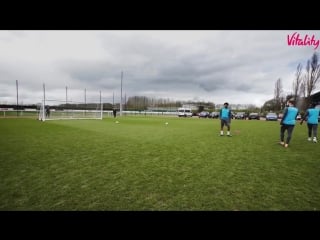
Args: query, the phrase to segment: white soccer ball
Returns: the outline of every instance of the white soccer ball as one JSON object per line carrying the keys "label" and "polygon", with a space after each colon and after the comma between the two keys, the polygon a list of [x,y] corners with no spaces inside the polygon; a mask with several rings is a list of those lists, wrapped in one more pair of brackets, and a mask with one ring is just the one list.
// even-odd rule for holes
{"label": "white soccer ball", "polygon": [[168,122],[166,122],[165,125],[168,125]]}
{"label": "white soccer ball", "polygon": [[118,124],[120,122],[117,121],[114,123]]}

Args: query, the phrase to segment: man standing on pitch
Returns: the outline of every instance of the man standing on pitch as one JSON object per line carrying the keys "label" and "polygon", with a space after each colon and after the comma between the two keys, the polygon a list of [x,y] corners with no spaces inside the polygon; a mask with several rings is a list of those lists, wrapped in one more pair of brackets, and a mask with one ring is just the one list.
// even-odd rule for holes
{"label": "man standing on pitch", "polygon": [[[285,108],[283,116],[280,123],[281,126],[280,131],[280,145],[285,146],[283,147],[287,148],[292,136],[292,133],[296,122],[296,118],[298,114],[298,110],[295,106],[294,108],[294,100],[290,99],[288,102],[288,107]],[[287,129],[287,138],[285,143],[284,141],[284,134]]]}
{"label": "man standing on pitch", "polygon": [[50,116],[50,107],[48,105],[46,108],[46,117],[49,118]]}
{"label": "man standing on pitch", "polygon": [[225,107],[221,108],[220,113],[221,127],[220,136],[222,136],[224,135],[223,128],[225,124],[227,127],[227,136],[231,137],[233,135],[230,135],[230,130],[231,116],[231,112],[229,108],[228,107],[229,104],[227,102],[223,104],[225,105],[223,106]]}

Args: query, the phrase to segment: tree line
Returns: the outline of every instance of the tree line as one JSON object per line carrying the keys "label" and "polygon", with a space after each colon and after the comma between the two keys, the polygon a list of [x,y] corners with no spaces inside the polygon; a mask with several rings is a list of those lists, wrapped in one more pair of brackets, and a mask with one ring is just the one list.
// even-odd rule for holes
{"label": "tree line", "polygon": [[313,101],[312,94],[316,89],[319,82],[320,76],[320,68],[319,59],[316,51],[312,56],[307,62],[304,69],[301,63],[298,64],[296,70],[292,85],[292,92],[286,95],[285,95],[283,91],[283,87],[281,78],[277,79],[275,83],[274,94],[274,98],[268,101],[263,105],[263,109],[267,111],[281,111],[285,106],[286,101],[290,99],[294,99],[298,108],[304,112]]}

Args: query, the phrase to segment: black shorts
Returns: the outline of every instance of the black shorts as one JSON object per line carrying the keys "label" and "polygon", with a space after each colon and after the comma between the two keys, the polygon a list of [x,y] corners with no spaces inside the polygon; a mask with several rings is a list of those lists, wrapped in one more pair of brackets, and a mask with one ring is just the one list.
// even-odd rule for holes
{"label": "black shorts", "polygon": [[229,120],[221,119],[221,126],[222,128],[225,124],[228,128],[230,125],[230,121]]}

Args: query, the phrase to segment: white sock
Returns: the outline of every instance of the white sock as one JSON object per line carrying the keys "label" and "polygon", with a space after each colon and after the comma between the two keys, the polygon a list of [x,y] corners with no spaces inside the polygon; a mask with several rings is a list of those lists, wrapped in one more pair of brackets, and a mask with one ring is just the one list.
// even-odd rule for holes
{"label": "white sock", "polygon": [[230,131],[227,131],[227,135],[230,135]]}
{"label": "white sock", "polygon": [[220,134],[223,135],[223,131],[221,131]]}

